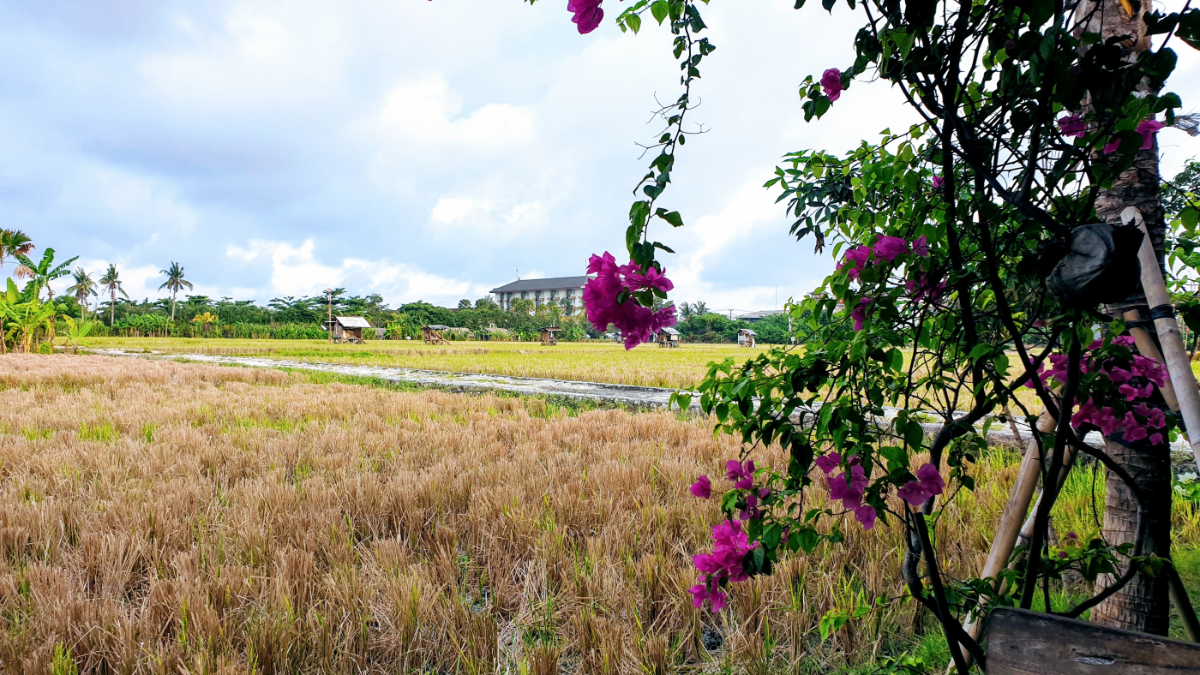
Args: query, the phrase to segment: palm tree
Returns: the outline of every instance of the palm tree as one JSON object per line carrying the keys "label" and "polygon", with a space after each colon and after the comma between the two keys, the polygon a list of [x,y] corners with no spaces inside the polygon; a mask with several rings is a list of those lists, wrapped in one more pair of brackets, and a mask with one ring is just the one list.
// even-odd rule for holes
{"label": "palm tree", "polygon": [[97,285],[95,280],[91,278],[88,272],[79,266],[73,273],[73,281],[76,283],[67,289],[68,293],[74,294],[81,309],[81,316],[86,319],[87,309],[87,298],[90,296],[97,296]]}
{"label": "palm tree", "polygon": [[[30,238],[20,230],[14,230],[0,229],[0,267],[3,267],[5,257],[14,257],[18,255],[26,255],[35,248]],[[24,266],[19,266],[16,271],[15,276],[20,277],[30,276]]]}
{"label": "palm tree", "polygon": [[184,279],[184,268],[173,260],[167,270],[160,270],[160,273],[167,275],[167,281],[160,285],[159,290],[166,288],[171,291],[171,321],[174,322],[176,300],[177,292],[183,288],[192,289],[194,284]]}
{"label": "palm tree", "polygon": [[110,263],[109,267],[99,281],[105,291],[110,293],[110,328],[115,324],[115,310],[116,296],[118,292],[123,296],[128,299],[129,297],[122,287],[118,272],[114,264]]}

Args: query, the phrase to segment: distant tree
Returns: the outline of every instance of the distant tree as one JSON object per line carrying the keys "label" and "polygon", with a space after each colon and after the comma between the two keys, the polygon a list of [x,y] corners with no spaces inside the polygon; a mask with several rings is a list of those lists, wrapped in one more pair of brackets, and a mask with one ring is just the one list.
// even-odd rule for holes
{"label": "distant tree", "polygon": [[31,279],[35,289],[34,296],[39,298],[41,289],[47,290],[49,303],[53,301],[54,294],[50,282],[70,274],[69,266],[79,258],[75,257],[57,265],[54,264],[55,252],[54,248],[48,248],[43,253],[41,260],[36,263],[25,254],[18,252],[13,255],[21,265],[20,269],[25,269],[24,275]]}
{"label": "distant tree", "polygon": [[536,306],[533,300],[521,298],[522,299],[515,299],[510,302],[510,311],[513,313],[518,315],[529,316],[533,314]]}
{"label": "distant tree", "polygon": [[114,264],[110,264],[105,273],[99,280],[104,291],[110,293],[110,328],[115,324],[115,315],[116,297],[118,293],[128,299],[128,295],[122,287],[122,283],[119,278],[119,273]]}
{"label": "distant tree", "polygon": [[79,266],[73,273],[73,278],[74,284],[66,291],[74,295],[81,309],[81,316],[86,319],[87,309],[87,300],[89,296],[97,296],[97,285],[95,280],[91,278],[88,272]]}
{"label": "distant tree", "polygon": [[705,302],[701,301],[697,301],[691,305],[691,313],[695,316],[699,316],[707,314],[709,311]]}
{"label": "distant tree", "polygon": [[484,310],[494,310],[499,309],[499,305],[489,296],[485,296],[475,301],[475,309]]}
{"label": "distant tree", "polygon": [[458,302],[458,309],[462,310],[463,309],[468,309],[472,308],[472,304],[470,300],[466,299],[463,299]]}
{"label": "distant tree", "polygon": [[207,332],[207,331],[211,325],[219,323],[219,317],[210,312],[205,312],[194,316],[191,322],[201,324],[202,331]]}
{"label": "distant tree", "polygon": [[160,270],[160,274],[167,274],[167,280],[159,287],[159,291],[165,288],[170,290],[171,294],[171,307],[170,320],[174,323],[175,317],[175,313],[176,297],[179,290],[186,288],[190,290],[193,288],[193,284],[184,278],[184,268],[177,262],[172,261],[167,270]]}

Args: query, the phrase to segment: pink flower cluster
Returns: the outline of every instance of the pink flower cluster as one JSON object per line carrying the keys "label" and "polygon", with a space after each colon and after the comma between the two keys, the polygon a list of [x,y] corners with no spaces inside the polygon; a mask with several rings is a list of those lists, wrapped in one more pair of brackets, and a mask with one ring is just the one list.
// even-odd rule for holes
{"label": "pink flower cluster", "polygon": [[930,463],[926,463],[917,470],[916,476],[917,480],[908,482],[898,490],[897,495],[914,507],[918,507],[931,497],[942,494],[944,487],[944,483],[936,467]]}
{"label": "pink flower cluster", "polygon": [[[1117,392],[1131,407],[1123,415],[1111,406],[1103,405],[1093,396],[1082,402],[1072,416],[1071,425],[1079,429],[1086,424],[1096,425],[1105,437],[1120,432],[1126,441],[1134,442],[1146,439],[1153,445],[1160,445],[1164,439],[1162,431],[1166,426],[1166,415],[1161,409],[1147,405],[1144,401],[1153,395],[1155,386],[1163,387],[1169,377],[1162,365],[1152,359],[1134,354],[1128,368],[1121,367],[1111,360],[1097,363],[1091,354],[1080,360],[1080,372],[1098,372],[1104,374],[1117,388]],[[1049,356],[1050,370],[1043,368],[1037,373],[1044,383],[1051,378],[1064,384],[1068,376],[1068,356],[1059,354]],[[1113,344],[1129,347],[1133,345],[1133,338],[1126,336],[1113,338]],[[1089,351],[1100,347],[1103,342],[1098,340],[1089,345]]]}
{"label": "pink flower cluster", "polygon": [[831,102],[837,101],[840,97],[841,92],[845,89],[842,83],[842,75],[839,69],[835,68],[829,68],[823,74],[820,83],[824,92]]}
{"label": "pink flower cluster", "polygon": [[[1087,123],[1077,115],[1071,115],[1059,119],[1057,123],[1062,134],[1067,137],[1084,138],[1087,132]],[[1139,149],[1146,150],[1153,148],[1154,135],[1166,125],[1153,119],[1145,119],[1137,125],[1136,131],[1142,138],[1143,142]],[[1105,145],[1102,151],[1105,154],[1109,154],[1119,149],[1122,141],[1117,137]]]}
{"label": "pink flower cluster", "polygon": [[567,10],[573,13],[572,21],[577,25],[578,33],[583,34],[589,33],[597,28],[603,19],[604,13],[600,6],[603,0],[568,0]]}
{"label": "pink flower cluster", "polygon": [[747,554],[756,547],[759,543],[749,544],[747,535],[737,521],[724,521],[713,528],[714,548],[712,554],[700,554],[693,556],[693,563],[703,576],[698,579],[699,583],[688,590],[693,595],[693,605],[697,608],[702,607],[705,601],[709,601],[714,612],[720,612],[727,604],[727,595],[720,585],[722,581],[737,582],[748,579],[743,562]]}
{"label": "pink flower cluster", "polygon": [[841,466],[842,459],[839,453],[833,452],[818,458],[815,463],[825,473],[830,499],[841,501],[843,508],[852,512],[866,531],[873,528],[877,515],[875,508],[861,502],[863,495],[868,483],[864,470],[856,455],[850,459],[850,470],[831,477],[832,472]]}
{"label": "pink flower cluster", "polygon": [[606,251],[602,256],[591,255],[587,270],[589,274],[597,274],[596,278],[589,280],[584,288],[583,297],[588,319],[597,330],[605,331],[610,323],[622,332],[627,350],[649,340],[651,335],[676,324],[675,308],[671,305],[656,311],[640,305],[628,298],[623,302],[618,301],[622,292],[630,293],[650,288],[667,292],[673,289],[673,283],[654,267],[644,271],[634,262],[618,266],[614,257]]}
{"label": "pink flower cluster", "polygon": [[862,271],[866,269],[873,256],[876,261],[883,261],[890,262],[901,255],[910,252],[920,257],[925,257],[930,254],[926,237],[923,235],[910,242],[900,237],[878,235],[875,244],[871,247],[860,245],[846,252],[844,262],[838,262],[838,270],[853,263],[847,274],[852,279],[858,279]]}
{"label": "pink flower cluster", "polygon": [[945,280],[933,281],[923,273],[919,273],[917,279],[911,279],[906,281],[906,287],[912,300],[919,301],[923,299],[927,299],[931,302],[936,302],[943,294],[947,285]]}

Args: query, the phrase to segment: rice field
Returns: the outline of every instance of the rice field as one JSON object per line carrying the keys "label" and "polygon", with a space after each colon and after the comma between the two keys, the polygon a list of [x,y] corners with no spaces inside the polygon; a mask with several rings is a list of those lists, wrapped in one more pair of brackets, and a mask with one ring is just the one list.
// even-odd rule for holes
{"label": "rice field", "polygon": [[741,361],[766,349],[749,349],[730,344],[686,344],[672,350],[645,344],[627,352],[621,345],[611,341],[565,342],[553,347],[527,342],[452,342],[445,345],[428,345],[417,341],[369,340],[360,345],[336,344],[315,340],[264,340],[153,338],[96,338],[88,341],[94,347],[232,356],[249,356],[329,363],[408,368],[451,372],[474,373],[673,388],[691,388],[703,378],[709,362],[733,356]]}
{"label": "rice field", "polygon": [[[723,460],[740,452],[731,438],[714,438],[707,420],[669,414],[559,408],[539,399],[393,390],[276,371],[89,356],[0,356],[0,560],[0,671],[7,673],[513,673],[788,673],[863,672],[885,654],[914,649],[934,668],[945,660],[931,619],[899,599],[900,530],[892,527],[865,532],[848,522],[846,543],[785,561],[775,575],[732,586],[731,607],[718,615],[693,609],[686,589],[696,580],[689,556],[708,549],[709,528],[719,518],[715,502],[694,499],[686,489],[698,474],[722,475]],[[978,464],[976,492],[958,494],[935,526],[949,574],[966,576],[981,565],[1016,469],[1014,455],[997,450]],[[1055,519],[1059,531],[1093,532],[1091,471],[1074,473]],[[1176,503],[1175,542],[1186,579],[1199,583],[1200,516],[1194,503]],[[823,614],[882,597],[895,599],[822,640],[817,626]],[[774,447],[755,455],[760,464],[782,464],[785,456]],[[1093,483],[1103,504],[1103,479]]]}

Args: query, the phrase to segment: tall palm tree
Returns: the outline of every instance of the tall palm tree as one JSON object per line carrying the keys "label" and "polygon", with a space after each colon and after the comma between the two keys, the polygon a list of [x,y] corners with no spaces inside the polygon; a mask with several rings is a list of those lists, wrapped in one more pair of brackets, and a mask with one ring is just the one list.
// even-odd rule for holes
{"label": "tall palm tree", "polygon": [[110,328],[115,324],[115,310],[116,296],[118,292],[123,296],[128,299],[129,297],[122,287],[118,272],[114,264],[110,264],[105,273],[99,280],[103,290],[110,293]]}
{"label": "tall palm tree", "polygon": [[[0,268],[2,268],[6,257],[14,257],[18,255],[26,255],[35,248],[31,240],[26,234],[19,230],[0,229]],[[28,269],[23,266],[19,266],[16,271],[15,276],[20,277],[26,277],[31,276]]]}
{"label": "tall palm tree", "polygon": [[81,267],[79,267],[72,273],[74,284],[66,290],[69,293],[74,294],[81,309],[81,315],[86,319],[87,311],[87,300],[89,296],[97,296],[97,285],[95,280],[91,278],[88,272]]}
{"label": "tall palm tree", "polygon": [[184,268],[173,260],[167,270],[160,270],[160,273],[167,275],[167,281],[160,285],[159,290],[166,288],[171,291],[171,321],[174,321],[177,292],[183,288],[192,289],[194,284],[184,279]]}

